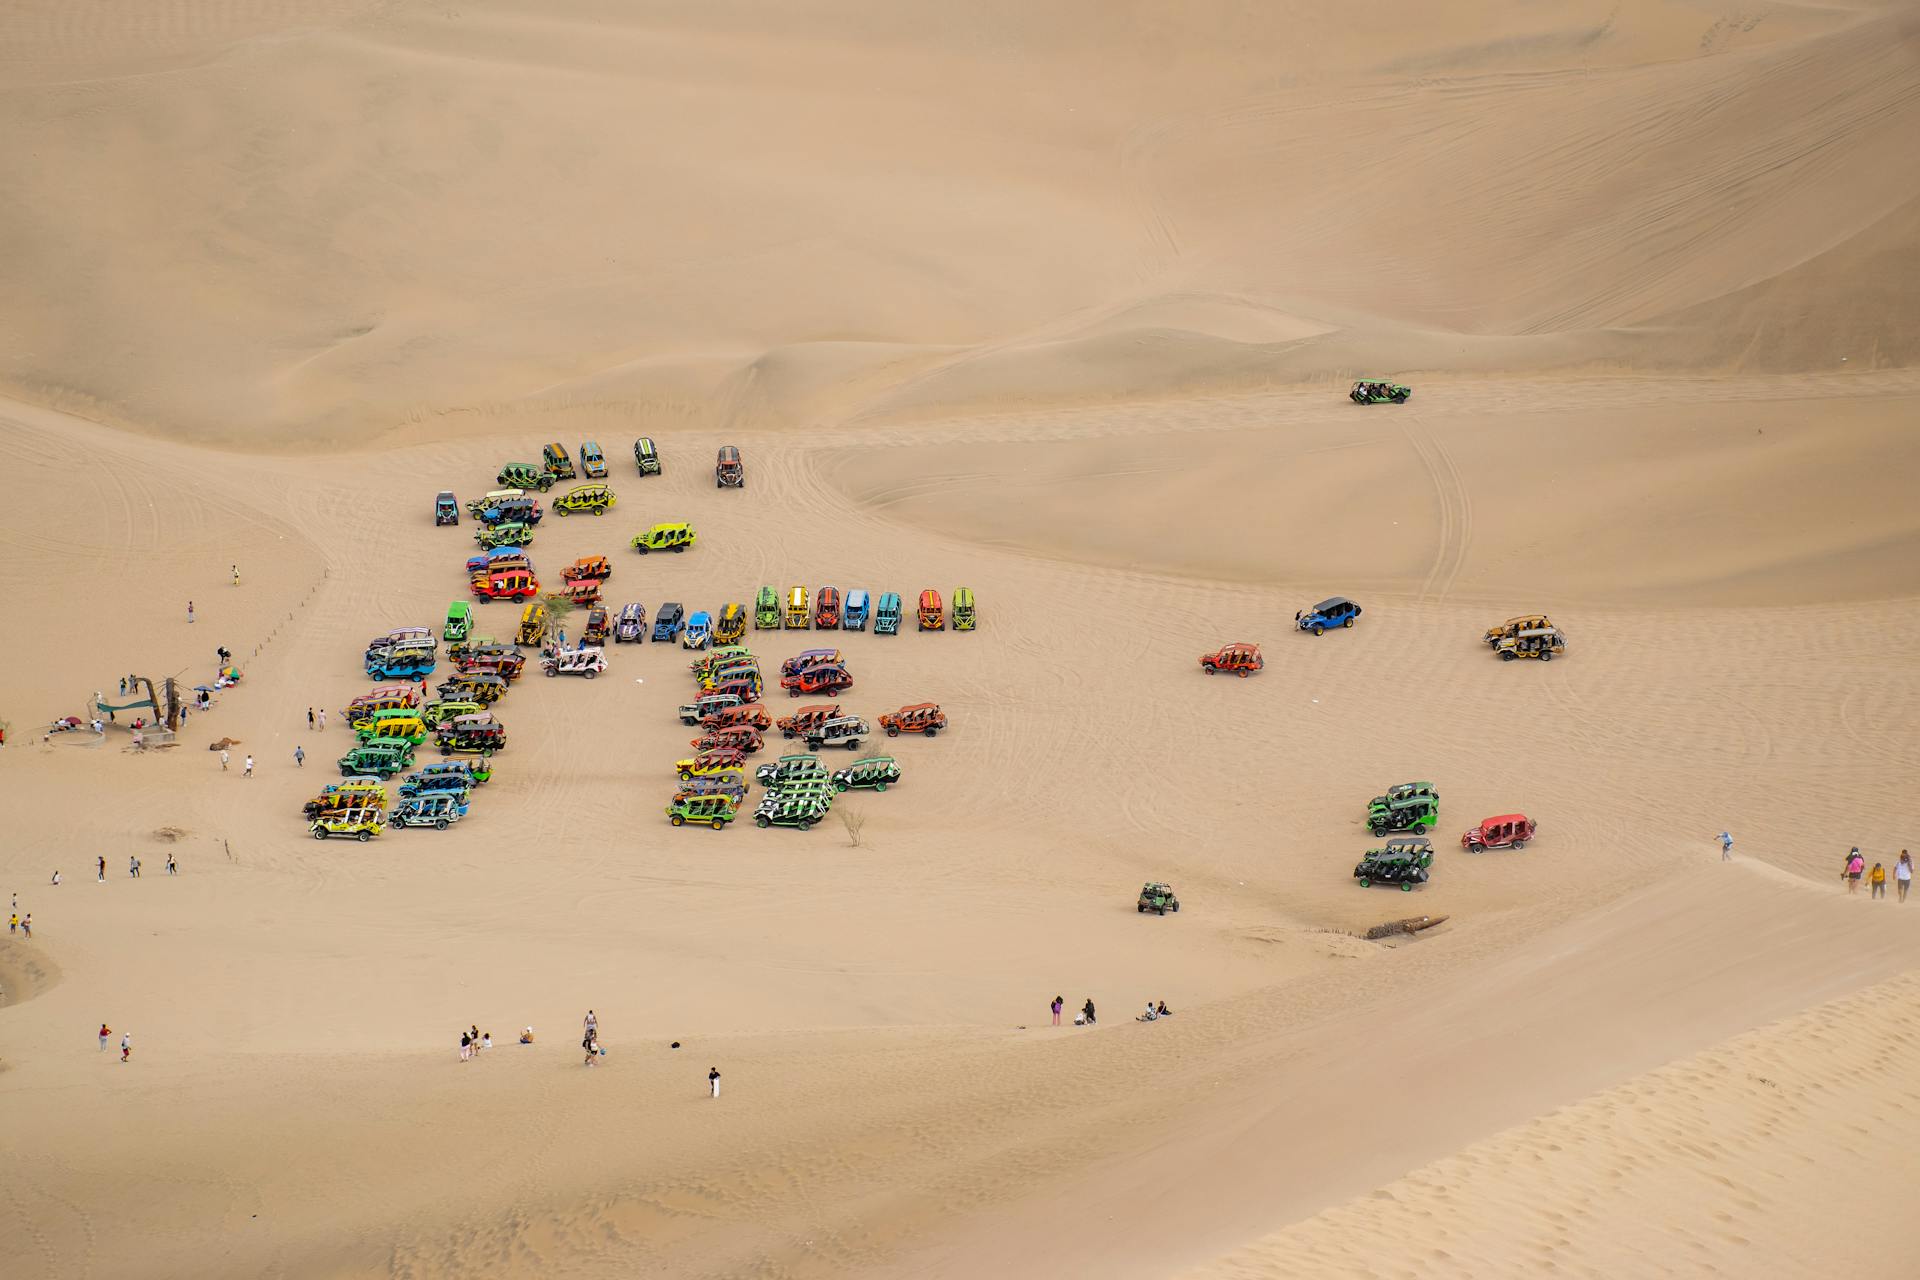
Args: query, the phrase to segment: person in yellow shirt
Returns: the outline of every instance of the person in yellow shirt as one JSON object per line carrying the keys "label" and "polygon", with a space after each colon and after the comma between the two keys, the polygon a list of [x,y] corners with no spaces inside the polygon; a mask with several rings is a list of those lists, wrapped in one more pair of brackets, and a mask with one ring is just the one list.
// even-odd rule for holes
{"label": "person in yellow shirt", "polygon": [[1873,866],[1869,875],[1869,880],[1872,898],[1885,898],[1887,874],[1883,864],[1876,862]]}

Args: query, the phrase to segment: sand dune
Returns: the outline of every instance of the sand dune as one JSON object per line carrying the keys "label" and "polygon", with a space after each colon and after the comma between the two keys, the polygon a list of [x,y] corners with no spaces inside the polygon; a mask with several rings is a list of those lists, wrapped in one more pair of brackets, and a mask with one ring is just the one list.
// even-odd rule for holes
{"label": "sand dune", "polygon": [[1920,1131],[1902,1063],[1914,1038],[1915,977],[1910,973],[1691,1057],[1495,1137],[1190,1274],[1195,1276],[1256,1277],[1300,1273],[1368,1277],[1414,1268],[1427,1274],[1474,1276],[1554,1269],[1583,1274],[1818,1275],[1836,1264],[1866,1276],[1903,1276],[1907,1266],[1870,1239],[1887,1198],[1881,1188],[1901,1182]]}
{"label": "sand dune", "polygon": [[[934,363],[968,371],[924,389],[932,402],[991,411],[1017,403],[1239,390],[1368,368],[1538,369],[1603,364],[1783,371],[1905,361],[1907,291],[1888,288],[1879,237],[1899,237],[1920,180],[1888,159],[1920,122],[1911,22],[1902,9],[1669,5],[1626,18],[1600,3],[1487,4],[1430,15],[1388,2],[1369,13],[1255,15],[1226,4],[1173,21],[1149,8],[871,6],[781,16],[761,6],[535,6],[496,0],[445,13],[407,4],[165,5],[126,25],[114,5],[26,6],[9,18],[27,84],[5,98],[7,158],[22,180],[0,230],[21,247],[1,274],[15,320],[0,376],[24,393],[125,422],[253,448],[381,434],[416,416],[612,383],[627,400],[710,392],[719,370],[794,350],[840,393],[777,400],[756,424],[903,409],[891,387]],[[846,379],[848,344],[868,344],[866,373]],[[181,323],[144,325],[149,297]],[[1818,259],[1818,278],[1767,286]],[[1790,299],[1821,298],[1816,325]],[[1196,317],[1190,298],[1231,298]]]}
{"label": "sand dune", "polygon": [[[0,212],[0,449],[12,485],[0,565],[0,791],[10,820],[0,870],[36,928],[0,947],[0,1222],[18,1264],[55,1277],[892,1276],[1904,1275],[1911,1250],[1876,1213],[1905,1193],[1920,907],[1845,893],[1838,858],[1914,844],[1900,803],[1920,740],[1912,438],[1916,180],[1901,159],[1920,118],[1914,20],[1903,6],[1475,0],[1460,5],[810,3],[27,2],[0,16],[0,159],[14,178]],[[688,656],[671,645],[618,646],[597,682],[525,680],[500,707],[512,744],[466,823],[358,844],[309,840],[297,807],[330,776],[369,635],[443,617],[474,531],[431,526],[433,491],[481,492],[503,462],[590,438],[614,458],[612,516],[545,520],[532,553],[546,578],[580,554],[614,556],[609,598],[714,609],[772,584],[977,592],[978,633],[841,634],[860,715],[937,698],[953,732],[887,741],[907,780],[842,802],[864,830],[689,832],[664,825]],[[204,681],[222,644],[247,673],[166,752],[136,753],[125,730],[41,736],[127,672]],[[1435,877],[1416,894],[1355,886],[1368,797],[1414,777],[1441,790]],[[1479,639],[1489,622],[1537,608],[1568,632],[1564,662],[1500,664]],[[1466,855],[1459,830],[1516,809],[1541,823],[1527,851]],[[1292,630],[1293,610],[1335,592],[1363,602],[1361,626],[1317,639]],[[1194,656],[1233,638],[1265,646],[1257,679],[1207,679]],[[629,555],[634,530],[670,518],[701,531],[688,556]],[[1413,379],[1409,405],[1360,409],[1343,396],[1355,371]],[[707,468],[723,442],[746,451],[749,488],[718,491]],[[1185,906],[1164,920],[1132,909],[1143,880],[1173,880]],[[1099,1002],[1095,1029],[1045,1026],[1053,994]],[[1448,917],[1420,937],[1365,941],[1367,927],[1415,913]],[[574,1043],[591,1006],[610,1054],[589,1070]],[[752,632],[768,663],[829,638]],[[464,1065],[454,1042],[476,1022],[501,1043]],[[639,479],[626,449],[657,439],[666,473]],[[95,1042],[101,1022],[134,1035],[130,1063]]]}

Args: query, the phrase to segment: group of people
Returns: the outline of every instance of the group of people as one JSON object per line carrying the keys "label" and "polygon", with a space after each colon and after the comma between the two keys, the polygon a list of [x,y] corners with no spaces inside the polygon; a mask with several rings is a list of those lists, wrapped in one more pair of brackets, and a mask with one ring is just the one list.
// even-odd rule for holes
{"label": "group of people", "polygon": [[[1876,862],[1868,869],[1865,860],[1857,846],[1850,850],[1843,865],[1842,876],[1849,894],[1856,894],[1863,878],[1869,885],[1871,898],[1885,898],[1889,872],[1883,863]],[[1913,865],[1909,852],[1903,849],[1892,871],[1892,877],[1896,886],[1898,901],[1903,902],[1907,899],[1914,873]]]}
{"label": "group of people", "polygon": [[[1163,1017],[1171,1016],[1172,1012],[1163,1000],[1149,1000],[1146,1004],[1144,1014],[1136,1016],[1136,1021],[1155,1021]],[[1093,999],[1089,996],[1074,1018],[1073,1026],[1090,1026],[1097,1024],[1097,1011]],[[1053,1027],[1062,1025],[1064,1002],[1063,997],[1056,995],[1049,1004]]]}
{"label": "group of people", "polygon": [[604,1048],[599,1044],[597,1016],[591,1008],[584,1018],[582,1047],[585,1054],[585,1065],[591,1066],[596,1064],[598,1059],[605,1056]]}
{"label": "group of people", "polygon": [[[108,1047],[112,1035],[111,1028],[104,1020],[100,1027],[98,1035],[100,1052],[104,1052]],[[130,1061],[131,1049],[131,1041],[130,1032],[123,1032],[120,1040],[121,1056],[120,1060],[124,1063]]]}
{"label": "group of people", "polygon": [[[581,1045],[585,1055],[585,1065],[592,1066],[605,1056],[605,1050],[599,1041],[597,1013],[589,1008],[583,1020],[583,1034]],[[461,1035],[461,1061],[473,1060],[482,1051],[492,1049],[491,1033],[481,1033],[475,1025]],[[721,1073],[711,1065],[707,1077],[710,1098],[719,1098]],[[535,1041],[534,1027],[526,1026],[518,1038],[521,1045],[532,1045]],[[672,1047],[679,1048],[677,1040]]]}

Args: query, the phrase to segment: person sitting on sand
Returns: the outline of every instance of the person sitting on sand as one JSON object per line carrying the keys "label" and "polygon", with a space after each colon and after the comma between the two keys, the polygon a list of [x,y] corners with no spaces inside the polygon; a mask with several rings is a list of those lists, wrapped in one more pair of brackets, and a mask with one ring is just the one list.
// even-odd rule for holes
{"label": "person sitting on sand", "polygon": [[523,1045],[529,1045],[534,1043],[534,1032],[532,1026],[527,1026],[523,1031],[519,1039],[519,1043]]}
{"label": "person sitting on sand", "polygon": [[1145,1010],[1138,1020],[1148,1022],[1157,1020],[1158,1015],[1153,1002],[1150,999],[1146,1004]]}
{"label": "person sitting on sand", "polygon": [[1156,1017],[1162,1017],[1170,1016],[1172,1011],[1168,1008],[1164,1000],[1160,1000],[1157,1004],[1156,1011]]}

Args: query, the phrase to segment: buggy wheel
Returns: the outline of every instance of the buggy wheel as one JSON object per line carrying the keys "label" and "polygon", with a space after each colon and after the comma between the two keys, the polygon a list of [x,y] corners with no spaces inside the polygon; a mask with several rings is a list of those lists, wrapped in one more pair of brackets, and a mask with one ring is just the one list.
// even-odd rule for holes
{"label": "buggy wheel", "polygon": [[553,667],[546,667],[544,670],[544,674],[550,678],[557,676],[557,669]]}
{"label": "buggy wheel", "polygon": [[447,829],[448,823],[446,818],[437,819],[434,825],[436,830],[443,831]]}
{"label": "buggy wheel", "polygon": [[686,544],[681,544],[673,547],[673,551],[676,553],[683,553],[686,549]]}
{"label": "buggy wheel", "polygon": [[1515,840],[1511,847],[1517,851],[1525,849],[1527,841],[1523,840]]}
{"label": "buggy wheel", "polygon": [[597,673],[593,669],[588,669],[583,674],[585,679],[590,680],[594,679]]}
{"label": "buggy wheel", "polygon": [[328,835],[327,831],[323,828],[315,828],[312,833],[315,840],[325,840]]}
{"label": "buggy wheel", "polygon": [[720,831],[724,829],[724,820],[720,819],[714,819],[711,824],[711,828],[716,831]]}
{"label": "buggy wheel", "polygon": [[554,509],[556,514],[564,518],[569,514],[569,509],[556,505]]}
{"label": "buggy wheel", "polygon": [[861,742],[857,739],[851,739],[845,744],[847,749],[850,751],[858,749]]}
{"label": "buggy wheel", "polygon": [[1137,913],[1145,914],[1147,907],[1143,904],[1137,904]]}
{"label": "buggy wheel", "polygon": [[873,789],[877,792],[884,792],[887,788],[888,783],[880,782],[875,784]]}
{"label": "buggy wheel", "polygon": [[756,815],[754,819],[756,826],[764,830],[770,826],[770,820],[763,815]]}
{"label": "buggy wheel", "polygon": [[689,771],[683,770],[679,773],[681,781],[691,781],[693,776]]}
{"label": "buggy wheel", "polygon": [[803,821],[797,824],[798,830],[805,832],[811,830],[811,822]]}
{"label": "buggy wheel", "polygon": [[1540,652],[1540,660],[1544,662],[1551,662],[1553,655],[1551,650],[1543,649]]}
{"label": "buggy wheel", "polygon": [[1203,664],[1203,668],[1206,674],[1209,676],[1216,674],[1215,668],[1209,664]]}
{"label": "buggy wheel", "polygon": [[1237,672],[1238,677],[1244,679],[1251,673],[1244,669]]}
{"label": "buggy wheel", "polygon": [[930,739],[936,737],[939,731],[937,727],[929,726],[924,732],[924,736]]}
{"label": "buggy wheel", "polygon": [[1411,892],[1415,885],[1410,881],[1402,883],[1400,886],[1403,892]]}
{"label": "buggy wheel", "polygon": [[607,508],[601,507],[593,509],[593,514],[596,516],[603,516]]}
{"label": "buggy wheel", "polygon": [[1366,876],[1357,877],[1357,884],[1364,889],[1370,886],[1370,879]]}
{"label": "buggy wheel", "polygon": [[1161,916],[1164,917],[1167,912],[1166,907],[1162,906],[1156,908],[1157,913]]}
{"label": "buggy wheel", "polygon": [[1316,637],[1322,634],[1324,630],[1324,624],[1315,622],[1310,628],[1311,633]]}
{"label": "buggy wheel", "polygon": [[1354,624],[1354,617],[1349,617],[1344,619],[1341,625],[1347,628],[1351,628]]}
{"label": "buggy wheel", "polygon": [[371,832],[367,830],[363,829],[357,833],[356,838],[359,842],[367,842],[371,837]]}
{"label": "buggy wheel", "polygon": [[642,543],[635,548],[640,555],[648,555],[650,549],[646,544]]}
{"label": "buggy wheel", "polygon": [[684,825],[684,818],[680,815],[676,814],[670,816],[670,822],[672,826],[678,827]]}
{"label": "buggy wheel", "polygon": [[1500,651],[1500,657],[1502,661],[1511,661],[1515,660],[1516,656],[1515,652],[1511,650]]}
{"label": "buggy wheel", "polygon": [[1180,909],[1180,904],[1176,901],[1171,904],[1170,908],[1173,912],[1178,913]]}

